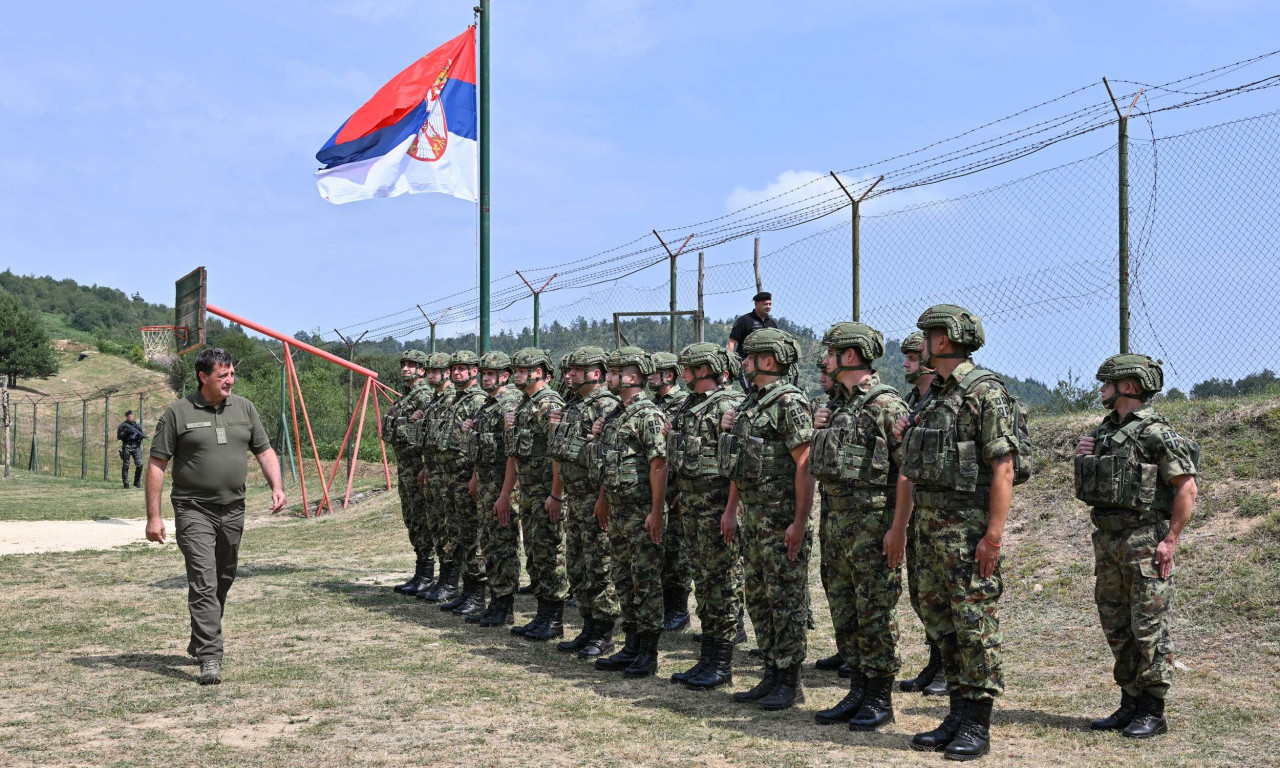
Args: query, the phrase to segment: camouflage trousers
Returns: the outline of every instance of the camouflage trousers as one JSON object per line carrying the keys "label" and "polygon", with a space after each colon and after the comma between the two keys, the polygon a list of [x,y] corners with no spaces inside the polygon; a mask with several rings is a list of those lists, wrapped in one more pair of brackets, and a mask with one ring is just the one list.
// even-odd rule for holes
{"label": "camouflage trousers", "polygon": [[812,547],[812,525],[807,523],[804,540],[795,561],[788,559],[785,532],[794,519],[794,491],[777,493],[753,503],[743,502],[740,520],[745,577],[745,601],[764,660],[782,668],[803,662],[807,652],[807,632],[811,618],[808,597],[808,565]]}
{"label": "camouflage trousers", "polygon": [[898,625],[896,607],[902,591],[900,570],[889,568],[883,552],[883,540],[892,523],[894,512],[882,493],[872,497],[829,495],[824,492],[824,505],[819,534],[824,584],[832,619],[839,654],[849,667],[867,677],[894,677],[900,671],[901,660],[898,650]]}
{"label": "camouflage trousers", "polygon": [[1155,560],[1155,548],[1168,532],[1168,522],[1160,522],[1123,531],[1095,531],[1092,538],[1095,555],[1095,598],[1103,631],[1115,659],[1113,674],[1116,683],[1132,696],[1148,695],[1163,699],[1171,686],[1174,672],[1172,643],[1170,629],[1170,614],[1174,593],[1172,573],[1168,579],[1161,579]]}
{"label": "camouflage trousers", "polygon": [[453,562],[455,546],[450,536],[447,524],[448,520],[447,493],[443,487],[444,480],[438,469],[435,461],[424,462],[423,482],[419,491],[421,502],[424,541],[429,539],[434,547],[435,558],[441,565],[442,569]]}
{"label": "camouflage trousers", "polygon": [[472,465],[459,461],[440,462],[439,482],[434,490],[438,493],[445,511],[445,528],[451,551],[451,562],[460,569],[461,576],[469,581],[484,583],[486,579],[484,554],[480,551],[480,519],[477,513],[476,501],[471,497],[468,486],[472,471]]}
{"label": "camouflage trousers", "polygon": [[417,462],[401,462],[397,469],[397,487],[401,503],[402,517],[407,529],[410,542],[416,551],[420,551],[435,559],[435,541],[427,520],[425,500],[417,482],[417,475],[422,466]]}
{"label": "camouflage trousers", "polygon": [[595,617],[614,621],[620,613],[616,591],[612,580],[611,555],[608,532],[602,529],[593,512],[599,491],[597,487],[586,484],[581,486],[567,485],[563,504],[568,576],[571,590],[582,611],[588,611]]}
{"label": "camouflage trousers", "polygon": [[555,522],[551,521],[544,505],[551,492],[551,460],[547,458],[519,460],[518,475],[523,506],[521,521],[527,569],[536,597],[545,601],[560,602],[566,600],[568,593],[568,579],[566,566],[563,516]]}
{"label": "camouflage trousers", "polygon": [[664,613],[661,584],[663,552],[661,545],[654,543],[644,524],[652,505],[650,486],[646,480],[621,493],[608,493],[607,497],[610,507],[609,528],[608,532],[612,559],[612,573],[619,604],[622,628],[626,631],[651,632],[662,632]]}
{"label": "camouflage trousers", "polygon": [[485,569],[490,589],[495,598],[515,594],[519,585],[520,561],[519,557],[520,535],[520,495],[518,489],[512,491],[511,516],[505,527],[500,522],[494,508],[501,493],[505,473],[478,471],[478,497],[476,506],[480,524],[480,550],[484,555]]}
{"label": "camouflage trousers", "polygon": [[700,492],[685,488],[682,492],[681,514],[684,537],[692,567],[698,615],[703,635],[717,641],[731,642],[737,634],[737,618],[743,608],[744,596],[743,588],[744,574],[741,552],[741,536],[736,536],[726,545],[721,530],[721,519],[728,502],[727,488]]}
{"label": "camouflage trousers", "polygon": [[682,594],[689,594],[692,575],[689,550],[690,546],[684,521],[683,510],[680,503],[674,501],[674,493],[667,498],[667,524],[662,542],[663,554],[662,581],[664,591],[678,592]]}
{"label": "camouflage trousers", "polygon": [[993,699],[1003,692],[1004,684],[1001,672],[1001,634],[999,626],[998,601],[1004,589],[1000,563],[989,578],[981,578],[975,556],[977,544],[987,531],[988,511],[982,508],[947,509],[920,505],[917,491],[916,522],[920,609],[929,639],[939,646],[949,687],[967,699]]}

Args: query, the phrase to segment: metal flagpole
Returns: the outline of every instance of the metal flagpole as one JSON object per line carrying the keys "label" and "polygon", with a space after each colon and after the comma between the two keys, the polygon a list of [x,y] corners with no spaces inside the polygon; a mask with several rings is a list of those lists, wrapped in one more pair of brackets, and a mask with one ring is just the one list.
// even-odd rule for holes
{"label": "metal flagpole", "polygon": [[490,152],[489,89],[489,28],[490,0],[480,0],[476,9],[479,16],[479,140],[479,193],[480,215],[479,250],[479,347],[482,354],[490,351],[490,202],[489,179]]}

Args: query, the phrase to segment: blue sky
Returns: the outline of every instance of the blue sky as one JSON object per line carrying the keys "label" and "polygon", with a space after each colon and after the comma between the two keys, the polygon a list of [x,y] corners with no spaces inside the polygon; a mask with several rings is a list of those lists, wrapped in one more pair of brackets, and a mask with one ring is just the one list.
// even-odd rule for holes
{"label": "blue sky", "polygon": [[[809,172],[846,168],[921,146],[1106,76],[1158,83],[1271,50],[1280,24],[1280,6],[1260,0],[1175,0],[1125,3],[1004,1],[881,3],[845,2],[545,2],[495,0],[493,16],[493,272],[553,264],[611,248],[646,232],[717,216]],[[313,181],[314,153],[346,117],[392,75],[472,22],[471,2],[316,0],[291,2],[21,4],[8,10],[0,35],[0,190],[0,268],[108,285],[171,304],[173,279],[200,263],[210,268],[210,302],[285,331],[347,326],[475,285],[475,206],[439,194],[332,206],[320,199]],[[1272,95],[1191,119],[1195,126],[1275,107]],[[708,261],[744,258],[751,251],[749,240],[708,252]],[[768,234],[766,248],[778,248],[803,233]],[[1019,164],[1016,176],[1047,166],[1047,156]],[[637,285],[662,282],[661,268],[635,278]],[[1101,149],[1098,144],[1062,155],[1073,159]],[[947,195],[986,185],[985,180],[947,189]],[[1172,131],[1184,117],[1173,114],[1159,124]]]}

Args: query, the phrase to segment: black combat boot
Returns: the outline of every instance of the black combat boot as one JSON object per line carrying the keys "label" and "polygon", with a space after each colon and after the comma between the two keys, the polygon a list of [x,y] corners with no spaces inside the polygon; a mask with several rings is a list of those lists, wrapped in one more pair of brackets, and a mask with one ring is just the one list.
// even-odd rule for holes
{"label": "black combat boot", "polygon": [[528,630],[523,634],[527,640],[541,642],[564,636],[563,619],[564,601],[548,601],[545,621],[539,626]]}
{"label": "black combat boot", "polygon": [[630,664],[623,671],[625,678],[641,678],[655,675],[658,665],[658,646],[662,631],[638,633],[638,651],[636,656]]}
{"label": "black combat boot", "polygon": [[134,478],[133,483],[133,487],[137,488],[141,488],[141,482],[142,468],[139,466],[135,466]]}
{"label": "black combat boot", "polygon": [[748,636],[745,629],[745,611],[740,609],[738,613],[737,622],[737,631],[734,640],[734,644],[742,644],[748,642]]}
{"label": "black combat boot", "polygon": [[594,621],[589,610],[585,608],[579,611],[583,619],[583,623],[581,631],[577,636],[572,639],[559,642],[556,645],[557,650],[566,653],[575,653],[585,647],[592,637],[594,632]]}
{"label": "black combat boot", "polygon": [[664,590],[664,607],[663,630],[667,632],[676,632],[689,626],[690,616],[688,609],[689,592],[681,590]]}
{"label": "black combat boot", "polygon": [[842,664],[837,671],[837,677],[844,679],[851,679],[854,677],[854,673],[851,667],[847,664]]}
{"label": "black combat boot", "polygon": [[617,671],[626,670],[639,654],[639,640],[638,633],[634,630],[626,630],[624,647],[610,656],[597,658],[594,663],[595,668],[602,671]]}
{"label": "black combat boot", "polygon": [[404,594],[411,597],[420,597],[434,589],[438,584],[435,575],[435,562],[431,558],[430,551],[425,556],[421,576],[415,579],[414,583],[405,588]]}
{"label": "black combat boot", "polygon": [[709,662],[700,674],[685,681],[687,687],[697,690],[710,690],[726,684],[732,684],[732,664],[734,649],[734,642],[715,641],[712,646]]}
{"label": "black combat boot", "polygon": [[758,684],[749,690],[734,693],[732,697],[734,701],[741,703],[749,703],[756,702],[768,695],[777,685],[779,677],[779,671],[772,663],[766,662],[762,678]]}
{"label": "black combat boot", "polygon": [[945,687],[945,677],[942,673],[942,664],[940,648],[935,644],[929,641],[929,659],[925,666],[915,678],[901,680],[899,684],[899,690],[906,692],[923,692],[939,677],[943,678],[943,683]]}
{"label": "black combat boot", "polygon": [[714,641],[709,634],[704,632],[701,636],[699,659],[693,667],[685,671],[673,673],[670,678],[672,683],[685,683],[702,673],[710,663]]}
{"label": "black combat boot", "polygon": [[814,716],[815,722],[822,725],[830,724],[845,723],[852,719],[862,706],[867,690],[867,680],[861,673],[852,677],[849,691],[842,700],[832,708],[816,712]]}
{"label": "black combat boot", "polygon": [[393,586],[393,592],[404,594],[406,589],[415,584],[422,576],[423,566],[425,558],[423,553],[420,549],[416,551],[416,560],[414,573],[405,582]]}
{"label": "black combat boot", "polygon": [[534,592],[534,588],[532,584],[522,586],[517,589],[517,595],[532,595]]}
{"label": "black combat boot", "polygon": [[778,711],[790,708],[796,704],[803,704],[805,700],[802,683],[800,677],[801,664],[797,662],[785,668],[780,669],[778,675],[778,683],[770,693],[758,701],[758,705],[762,710],[773,711]]}
{"label": "black combat boot", "polygon": [[1153,737],[1167,733],[1168,728],[1164,715],[1164,700],[1144,693],[1137,701],[1136,710],[1130,723],[1124,728],[1122,735],[1128,738],[1140,739]]}
{"label": "black combat boot", "polygon": [[493,612],[497,607],[497,598],[489,590],[490,600],[489,605],[482,610],[472,613],[466,614],[465,619],[466,623],[473,624],[478,624],[482,621],[491,616]]}
{"label": "black combat boot", "polygon": [[495,627],[514,623],[513,611],[514,595],[509,595],[494,597],[489,614],[478,622],[481,627]]}
{"label": "black combat boot", "polygon": [[820,659],[815,662],[815,669],[821,671],[835,671],[845,664],[844,660],[838,652],[834,655]]}
{"label": "black combat boot", "polygon": [[615,623],[613,619],[605,618],[597,618],[593,617],[593,631],[592,635],[581,649],[577,651],[577,657],[585,659],[595,659],[613,653],[615,649],[613,638],[614,627]]}
{"label": "black combat boot", "polygon": [[976,759],[988,754],[990,747],[989,730],[993,699],[975,700],[967,699],[961,704],[964,708],[961,722],[955,736],[945,748],[945,759],[965,761]]}
{"label": "black combat boot", "polygon": [[486,610],[486,589],[483,582],[475,581],[471,590],[462,603],[453,609],[453,613],[468,619],[473,616],[477,617]]}
{"label": "black combat boot", "polygon": [[470,596],[477,587],[479,585],[467,577],[463,577],[462,589],[456,590],[452,598],[442,603],[438,608],[443,612],[451,612],[463,604]]}
{"label": "black combat boot", "polygon": [[955,736],[961,723],[963,712],[963,701],[958,693],[952,692],[950,696],[950,712],[936,729],[916,734],[911,741],[911,749],[919,751],[940,751],[945,748]]}
{"label": "black combat boot", "polygon": [[452,565],[442,566],[442,573],[438,583],[434,588],[425,592],[420,592],[418,596],[425,601],[432,603],[439,603],[451,601],[459,596],[461,592],[458,585],[459,571],[458,567]]}
{"label": "black combat boot", "polygon": [[539,598],[537,601],[537,610],[533,619],[529,622],[523,625],[513,626],[510,631],[513,635],[524,636],[528,631],[539,631],[548,619],[547,613],[550,605],[545,601]]}
{"label": "black combat boot", "polygon": [[866,694],[861,707],[849,722],[849,729],[855,731],[873,731],[895,720],[892,701],[893,676],[867,678]]}
{"label": "black combat boot", "polygon": [[1121,730],[1127,727],[1134,718],[1137,707],[1138,699],[1122,690],[1122,696],[1119,708],[1109,716],[1105,718],[1092,720],[1090,724],[1090,730],[1100,731]]}

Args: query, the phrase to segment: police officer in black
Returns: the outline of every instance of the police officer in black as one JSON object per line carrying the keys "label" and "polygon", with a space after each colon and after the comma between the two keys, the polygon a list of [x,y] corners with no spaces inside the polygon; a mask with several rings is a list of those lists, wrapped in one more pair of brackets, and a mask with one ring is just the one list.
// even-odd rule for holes
{"label": "police officer in black", "polygon": [[141,488],[140,482],[143,469],[142,464],[142,441],[148,437],[135,419],[133,411],[129,409],[125,415],[125,421],[120,424],[117,429],[117,438],[122,444],[120,455],[122,462],[122,483],[124,488],[129,489],[128,472],[131,459],[134,466],[133,488]]}
{"label": "police officer in black", "polygon": [[754,309],[738,318],[730,332],[726,346],[729,351],[737,351],[739,358],[744,358],[745,354],[742,350],[742,345],[747,336],[754,331],[761,328],[777,328],[777,322],[770,316],[772,305],[772,296],[770,292],[761,291],[753,297]]}

